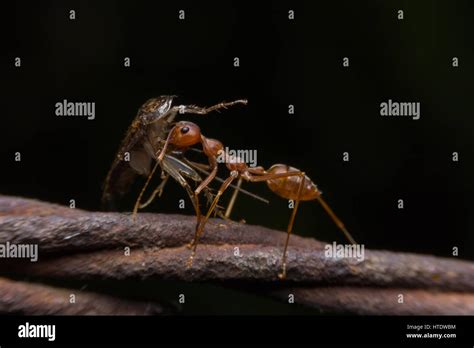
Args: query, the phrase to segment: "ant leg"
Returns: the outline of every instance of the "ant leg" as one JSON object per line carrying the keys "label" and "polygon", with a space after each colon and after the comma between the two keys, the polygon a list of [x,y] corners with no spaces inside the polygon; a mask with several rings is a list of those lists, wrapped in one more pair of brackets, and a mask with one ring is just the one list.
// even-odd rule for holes
{"label": "ant leg", "polygon": [[161,183],[157,186],[149,198],[146,202],[139,205],[139,209],[142,209],[148,206],[153,201],[157,194],[158,194],[158,197],[161,197],[164,187],[166,184],[169,177],[168,173],[167,175],[166,173],[162,178],[162,179]]}
{"label": "ant leg", "polygon": [[321,196],[320,194],[317,198],[317,199],[321,205],[340,230],[342,231],[351,244],[357,244],[353,237],[351,235],[345,227],[341,220],[337,217],[333,211]]}
{"label": "ant leg", "polygon": [[197,188],[196,187],[195,194],[197,195],[205,188],[203,187],[207,187],[210,183],[216,177],[218,168],[217,163],[212,163],[211,166],[211,171],[206,178],[206,179],[203,180]]}
{"label": "ant leg", "polygon": [[239,179],[235,188],[234,189],[233,194],[229,203],[227,207],[224,215],[226,219],[229,219],[234,205],[240,189],[242,183],[242,179],[240,176]]}
{"label": "ant leg", "polygon": [[146,181],[135,203],[134,208],[132,214],[132,220],[135,221],[136,221],[137,212],[139,208],[142,197],[152,178],[156,170],[159,165],[159,162],[157,161],[154,166],[152,170],[148,176]]}
{"label": "ant leg", "polygon": [[191,249],[195,243],[198,237],[197,234],[199,225],[200,225],[202,219],[202,215],[200,210],[199,201],[199,196],[195,194],[195,193],[190,187],[186,187],[186,190],[193,204],[195,210],[196,216],[196,221],[195,234],[191,242],[186,245],[188,249]]}
{"label": "ant leg", "polygon": [[[210,165],[192,161],[186,158],[184,158],[184,162],[191,166],[208,175],[210,175],[209,174],[208,170],[210,169]],[[190,148],[191,150],[195,148]],[[199,151],[203,152],[202,150]]]}
{"label": "ant leg", "polygon": [[305,182],[305,174],[301,172],[301,178],[302,178],[299,184],[297,195],[297,199],[295,200],[295,204],[291,215],[287,229],[287,236],[284,248],[282,259],[282,271],[277,275],[281,279],[285,279],[286,277],[286,268],[287,254],[287,250],[291,233],[292,233],[293,226],[295,219],[300,200],[302,190],[304,186]]}
{"label": "ant leg", "polygon": [[245,105],[247,104],[247,100],[235,100],[237,101],[227,102],[222,102],[212,106],[208,107],[201,107],[194,105],[182,105],[173,107],[173,111],[178,112],[182,114],[187,113],[204,115],[209,113],[213,111],[216,111],[222,109],[226,109],[226,108],[237,104],[241,104]]}
{"label": "ant leg", "polygon": [[169,132],[169,133],[165,142],[162,148],[160,153],[157,158],[157,161],[160,162],[162,161],[165,155],[169,144],[176,128],[177,127],[173,127]]}
{"label": "ant leg", "polygon": [[186,191],[193,205],[195,212],[197,221],[196,226],[200,225],[201,218],[201,214],[199,201],[199,197],[195,194],[193,190],[187,181],[183,176],[178,167],[177,167],[171,162],[166,159],[169,157],[165,157],[165,160],[162,162],[163,168],[166,172],[168,174],[182,186]]}
{"label": "ant leg", "polygon": [[[320,195],[317,198],[323,208],[331,218],[338,227],[344,234],[351,244],[357,244],[353,237],[349,233],[342,222],[335,214],[326,202],[324,201]],[[301,175],[302,172],[296,171],[292,172],[275,174],[269,174],[258,176],[252,176],[247,179],[253,182],[265,181],[273,179],[286,177],[296,175]]]}
{"label": "ant leg", "polygon": [[[206,206],[210,206],[214,200],[215,194],[212,194],[210,188],[209,190],[209,186],[204,188],[204,193],[206,197]],[[232,221],[232,220],[224,216],[223,209],[223,207],[219,205],[218,204],[214,210],[214,214],[213,215],[214,217],[218,217],[224,220],[228,221]],[[234,185],[230,185],[228,186],[232,186]],[[223,179],[222,182],[224,181]]]}
{"label": "ant leg", "polygon": [[202,232],[207,221],[219,202],[220,198],[227,188],[229,187],[233,180],[239,176],[239,173],[236,171],[232,171],[230,176],[223,182],[216,195],[205,217],[203,218],[201,222],[200,231]]}
{"label": "ant leg", "polygon": [[[217,163],[212,162],[214,163],[211,164],[212,168],[211,172],[206,179],[202,181],[198,187],[194,190],[193,195],[196,199],[197,201],[199,193],[205,188],[207,188],[208,184],[214,179],[217,173],[217,168],[218,170]],[[191,248],[196,243],[199,236],[200,216],[199,216],[195,229],[195,235],[193,239],[189,245],[188,243],[188,247]]]}
{"label": "ant leg", "polygon": [[[187,159],[183,160],[189,165],[198,171],[204,174],[208,175],[210,174],[208,170],[211,166],[191,161]],[[242,188],[231,184],[230,187],[237,189],[244,194],[260,201],[264,203],[269,204],[268,200],[261,197]],[[222,183],[224,180],[217,176],[214,179]]]}
{"label": "ant leg", "polygon": [[290,172],[273,174],[269,174],[259,175],[257,176],[251,175],[246,178],[244,177],[247,181],[254,182],[259,182],[271,180],[273,179],[284,178],[292,176],[299,176],[304,175],[304,173],[300,171],[294,171]]}
{"label": "ant leg", "polygon": [[216,210],[215,212],[215,216],[213,217],[217,217],[216,216],[226,221],[230,222],[234,222],[233,220],[226,216],[225,215],[221,210]]}
{"label": "ant leg", "polygon": [[216,207],[220,198],[225,191],[227,189],[234,179],[238,177],[239,175],[237,171],[232,171],[230,176],[223,182],[212,203],[205,217],[201,221],[198,227],[193,245],[193,249],[191,254],[188,260],[188,267],[191,267],[193,262],[199,240],[204,230],[204,228],[210,216]]}
{"label": "ant leg", "polygon": [[[357,244],[354,239],[345,227],[341,220],[338,218],[329,206],[323,199],[320,194],[316,197],[324,209],[337,226],[344,234],[351,244]],[[302,171],[296,171],[292,172],[275,174],[267,174],[256,176],[252,176],[247,180],[254,182],[265,181],[273,179],[280,178],[297,175],[301,175]],[[251,174],[259,174],[260,168],[256,172]]]}
{"label": "ant leg", "polygon": [[[146,181],[135,203],[134,208],[132,214],[132,220],[136,222],[136,218],[138,210],[143,208],[147,206],[151,203],[158,192],[160,192],[160,196],[169,176],[164,177],[162,176],[163,181],[155,190],[150,197],[144,204],[140,204],[142,197],[152,178],[161,161],[156,161],[156,162],[152,170],[148,176]],[[153,147],[152,143],[150,140],[148,134],[148,139],[152,147]],[[155,152],[157,151],[153,148]],[[164,150],[163,153],[164,155]]]}
{"label": "ant leg", "polygon": [[302,178],[299,182],[297,194],[294,207],[287,229],[287,236],[281,261],[282,265],[282,269],[278,276],[281,280],[286,278],[286,272],[287,250],[289,241],[297,211],[299,204],[302,191],[304,186],[305,180],[305,173],[300,171],[294,171],[292,172],[281,173],[273,174],[265,174],[258,176],[254,176],[252,175],[246,178],[252,182],[259,182],[266,181],[279,178],[284,178],[292,176],[298,176]]}

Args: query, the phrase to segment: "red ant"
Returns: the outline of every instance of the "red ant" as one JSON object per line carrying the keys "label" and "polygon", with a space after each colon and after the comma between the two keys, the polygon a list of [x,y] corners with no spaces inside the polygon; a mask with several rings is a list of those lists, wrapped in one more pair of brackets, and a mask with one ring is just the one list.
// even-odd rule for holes
{"label": "red ant", "polygon": [[[206,223],[216,207],[222,195],[235,179],[239,178],[238,188],[242,179],[249,182],[266,182],[268,186],[274,193],[283,198],[294,201],[294,206],[287,229],[287,236],[282,257],[282,269],[278,275],[280,279],[286,278],[286,265],[288,244],[298,207],[300,201],[318,200],[329,216],[352,244],[357,244],[343,224],[328,205],[321,197],[321,192],[310,178],[298,169],[284,164],[276,164],[266,170],[262,167],[249,167],[239,158],[235,156],[230,156],[225,152],[223,144],[218,140],[207,138],[201,134],[200,128],[192,122],[183,121],[178,123],[170,130],[165,144],[157,161],[162,160],[168,146],[173,144],[173,147],[185,150],[191,146],[201,143],[203,147],[203,152],[207,156],[211,169],[211,173],[199,186],[195,191],[196,195],[213,180],[217,172],[217,157],[223,154],[226,166],[230,172],[230,176],[224,180],[210,206],[206,215],[197,225],[194,238],[189,245],[193,249],[188,262],[188,266],[192,266],[193,259],[195,255],[199,239],[203,232]],[[233,196],[226,213],[228,217],[236,197],[237,190]]]}

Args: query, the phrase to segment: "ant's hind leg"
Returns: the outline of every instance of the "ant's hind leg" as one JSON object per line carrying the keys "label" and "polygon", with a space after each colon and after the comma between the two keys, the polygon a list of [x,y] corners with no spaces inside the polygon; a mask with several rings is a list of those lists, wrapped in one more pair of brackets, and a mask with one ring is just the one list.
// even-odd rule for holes
{"label": "ant's hind leg", "polygon": [[300,200],[301,195],[305,182],[305,173],[300,171],[293,171],[291,172],[271,174],[266,173],[262,175],[251,176],[247,179],[252,182],[261,182],[281,178],[285,178],[293,176],[299,176],[301,179],[299,183],[295,203],[290,219],[287,229],[287,236],[281,261],[282,269],[278,276],[281,280],[286,278],[286,273],[287,251],[290,237],[292,232],[293,226]]}
{"label": "ant's hind leg", "polygon": [[282,269],[278,276],[281,280],[286,278],[286,270],[287,254],[287,250],[295,219],[297,211],[299,206],[301,194],[305,183],[305,177],[304,173],[302,173],[301,180],[298,188],[297,199],[295,200],[295,204],[291,215],[287,229],[287,236],[283,253],[282,260]]}
{"label": "ant's hind leg", "polygon": [[344,234],[351,244],[357,244],[353,237],[352,236],[345,227],[341,220],[338,218],[330,207],[321,196],[320,194],[317,198],[317,199],[323,208],[333,221],[336,225]]}

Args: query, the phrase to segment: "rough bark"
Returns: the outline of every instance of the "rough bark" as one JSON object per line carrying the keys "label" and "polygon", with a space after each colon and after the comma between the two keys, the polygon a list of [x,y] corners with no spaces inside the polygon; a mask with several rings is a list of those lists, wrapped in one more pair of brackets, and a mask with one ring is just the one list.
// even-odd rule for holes
{"label": "rough bark", "polygon": [[[199,281],[217,282],[226,286],[232,286],[288,301],[288,294],[295,294],[295,303],[333,312],[364,314],[474,314],[474,264],[466,261],[423,255],[385,251],[365,250],[365,260],[351,258],[335,259],[326,257],[324,251],[325,242],[292,235],[288,257],[288,276],[284,282],[277,279],[285,233],[262,227],[217,220],[211,220],[202,239],[192,269],[185,266],[190,252],[186,247],[194,232],[195,219],[191,216],[154,214],[140,214],[134,223],[129,214],[89,212],[22,198],[0,196],[0,243],[39,243],[39,262],[9,259],[0,261],[0,273],[68,279],[175,279],[188,282]],[[124,247],[131,247],[131,256],[125,256]],[[239,248],[241,256],[234,256],[235,247]],[[404,304],[399,303],[399,294],[404,295]]]}
{"label": "rough bark", "polygon": [[[166,313],[162,307],[154,303],[145,303],[127,300],[105,295],[96,294],[91,292],[68,289],[61,289],[45,285],[28,282],[16,281],[4,278],[0,278],[0,313],[6,313],[22,315],[149,315]],[[71,294],[75,296],[71,302]]]}

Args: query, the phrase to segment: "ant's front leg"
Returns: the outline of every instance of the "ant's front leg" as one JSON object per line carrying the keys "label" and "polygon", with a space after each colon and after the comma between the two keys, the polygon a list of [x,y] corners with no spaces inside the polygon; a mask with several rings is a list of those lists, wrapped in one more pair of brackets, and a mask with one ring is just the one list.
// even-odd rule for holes
{"label": "ant's front leg", "polygon": [[[200,237],[199,232],[199,227],[201,223],[202,219],[201,217],[201,219],[197,221],[195,228],[195,234],[193,238],[186,246],[189,249],[193,249],[194,246],[196,242],[199,238]],[[207,204],[209,207],[212,203],[214,199],[214,195],[211,193],[209,188],[205,186],[203,190],[207,200]],[[196,191],[194,191],[194,194],[196,194]],[[221,211],[220,213],[222,215],[223,215]]]}
{"label": "ant's front leg", "polygon": [[216,207],[220,198],[225,191],[227,189],[234,179],[238,177],[239,175],[237,171],[232,171],[230,176],[223,182],[212,203],[206,215],[202,220],[196,231],[196,235],[194,243],[192,252],[188,260],[188,266],[192,265],[194,257],[196,253],[198,243],[201,236],[204,230],[204,228],[210,216]]}
{"label": "ant's front leg", "polygon": [[[200,193],[203,189],[207,189],[208,186],[212,180],[216,177],[218,168],[217,162],[214,157],[209,156],[209,159],[211,167],[211,171],[207,178],[201,182],[194,192],[194,196],[197,198]],[[193,249],[192,257],[190,257],[187,263],[187,266],[190,267],[192,266],[193,258],[201,232],[200,228],[201,222],[201,217],[197,221],[195,229],[195,234],[193,240],[188,244],[188,248]]]}

